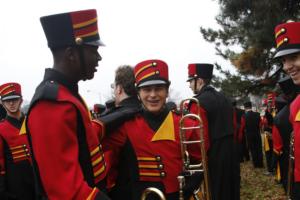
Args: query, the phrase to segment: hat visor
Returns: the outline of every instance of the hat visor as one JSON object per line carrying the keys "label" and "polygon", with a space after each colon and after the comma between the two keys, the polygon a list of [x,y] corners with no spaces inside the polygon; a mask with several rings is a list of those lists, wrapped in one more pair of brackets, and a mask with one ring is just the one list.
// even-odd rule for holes
{"label": "hat visor", "polygon": [[8,100],[21,98],[21,96],[19,95],[10,95],[12,96],[8,96],[1,98],[1,101],[4,101]]}
{"label": "hat visor", "polygon": [[167,84],[167,82],[162,80],[148,80],[150,81],[146,81],[137,86],[138,87],[143,87],[152,85],[156,85]]}
{"label": "hat visor", "polygon": [[284,49],[286,50],[281,50],[277,52],[274,56],[274,58],[278,58],[283,56],[295,53],[300,52],[300,49]]}
{"label": "hat visor", "polygon": [[99,40],[88,42],[84,42],[84,44],[94,46],[105,46],[105,45],[99,38]]}
{"label": "hat visor", "polygon": [[196,78],[197,77],[189,77],[186,82],[189,82]]}

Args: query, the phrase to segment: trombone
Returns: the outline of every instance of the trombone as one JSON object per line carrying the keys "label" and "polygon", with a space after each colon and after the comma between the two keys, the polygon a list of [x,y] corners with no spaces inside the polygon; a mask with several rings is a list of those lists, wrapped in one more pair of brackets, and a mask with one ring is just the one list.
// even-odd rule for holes
{"label": "trombone", "polygon": [[166,200],[166,199],[163,193],[158,189],[153,187],[148,187],[150,188],[146,188],[143,192],[141,198],[141,200],[146,200],[147,196],[151,193],[155,193],[160,199],[161,200]]}
{"label": "trombone", "polygon": [[[182,114],[180,121],[180,131],[179,133],[180,137],[181,151],[181,155],[183,163],[183,175],[178,176],[179,186],[179,200],[184,200],[183,189],[185,185],[185,179],[184,175],[191,175],[197,172],[203,173],[204,177],[204,182],[200,185],[198,190],[194,191],[193,195],[194,199],[198,200],[199,198],[197,193],[200,192],[201,196],[200,200],[211,200],[211,196],[209,184],[209,180],[208,165],[206,152],[204,138],[203,124],[202,120],[200,116],[200,105],[199,101],[195,98],[189,98],[181,101],[180,106],[180,110]],[[189,154],[187,150],[187,146],[191,144],[200,144],[201,154],[201,160],[196,164],[191,164]],[[192,102],[195,103],[197,107],[197,114],[184,114],[184,107],[188,102],[190,106]],[[190,131],[192,130],[196,131],[200,135],[200,139],[194,141],[186,140],[186,131]],[[197,125],[193,127],[185,127],[184,123],[186,119],[192,119],[197,121]]]}
{"label": "trombone", "polygon": [[294,132],[291,132],[290,141],[289,157],[288,170],[288,174],[287,191],[287,200],[291,200],[292,198],[292,189],[293,183],[294,161],[295,157],[294,156]]}

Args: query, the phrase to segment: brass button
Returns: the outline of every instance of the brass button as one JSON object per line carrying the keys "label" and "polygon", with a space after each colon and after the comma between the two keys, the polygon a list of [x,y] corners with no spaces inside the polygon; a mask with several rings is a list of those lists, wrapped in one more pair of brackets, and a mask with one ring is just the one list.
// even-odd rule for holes
{"label": "brass button", "polygon": [[164,165],[163,164],[159,164],[158,167],[159,169],[163,169],[164,167]]}
{"label": "brass button", "polygon": [[77,37],[75,40],[75,41],[77,45],[81,45],[83,43],[83,39],[81,37]]}
{"label": "brass button", "polygon": [[160,156],[156,156],[156,161],[161,161],[161,157]]}
{"label": "brass button", "polygon": [[163,171],[164,172],[160,172],[160,176],[163,177],[167,176],[165,175],[167,174]]}

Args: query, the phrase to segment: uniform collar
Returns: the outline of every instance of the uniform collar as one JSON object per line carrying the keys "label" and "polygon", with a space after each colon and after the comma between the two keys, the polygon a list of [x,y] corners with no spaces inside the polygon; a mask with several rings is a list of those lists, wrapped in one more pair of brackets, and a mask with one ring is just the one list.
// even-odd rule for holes
{"label": "uniform collar", "polygon": [[49,68],[45,70],[44,81],[54,81],[59,83],[63,85],[71,91],[72,93],[77,94],[78,94],[78,83],[74,81],[72,81],[65,76],[65,75],[58,71],[54,69],[50,68]]}
{"label": "uniform collar", "polygon": [[23,120],[24,120],[24,115],[22,114],[20,119],[19,120],[15,118],[8,115],[6,116],[6,120],[10,123],[15,127],[19,129],[21,128]]}

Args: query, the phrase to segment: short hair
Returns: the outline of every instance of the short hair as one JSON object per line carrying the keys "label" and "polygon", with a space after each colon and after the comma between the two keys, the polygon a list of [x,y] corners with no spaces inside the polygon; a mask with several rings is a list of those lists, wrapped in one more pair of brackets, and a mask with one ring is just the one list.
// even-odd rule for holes
{"label": "short hair", "polygon": [[121,85],[123,88],[126,94],[130,96],[136,95],[137,93],[135,86],[135,80],[134,71],[133,67],[132,67],[128,65],[123,65],[118,67],[115,73],[115,85]]}

